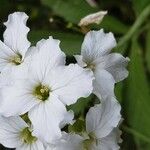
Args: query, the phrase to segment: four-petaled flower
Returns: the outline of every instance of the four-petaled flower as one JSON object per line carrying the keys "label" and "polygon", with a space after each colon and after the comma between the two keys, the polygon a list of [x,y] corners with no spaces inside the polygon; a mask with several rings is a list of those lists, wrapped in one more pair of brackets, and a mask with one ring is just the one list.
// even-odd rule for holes
{"label": "four-petaled flower", "polygon": [[109,94],[110,96],[114,96],[114,84],[124,79],[128,76],[128,72],[126,69],[127,63],[128,65],[129,58],[124,58],[121,54],[115,53],[110,53],[111,49],[115,47],[116,45],[116,41],[112,33],[104,33],[103,29],[99,30],[101,31],[91,31],[87,33],[83,42],[81,49],[81,55],[75,55],[75,57],[78,63],[81,67],[87,68],[93,71],[95,78],[93,82],[93,86],[94,88],[93,92],[100,98],[104,97],[104,99]]}

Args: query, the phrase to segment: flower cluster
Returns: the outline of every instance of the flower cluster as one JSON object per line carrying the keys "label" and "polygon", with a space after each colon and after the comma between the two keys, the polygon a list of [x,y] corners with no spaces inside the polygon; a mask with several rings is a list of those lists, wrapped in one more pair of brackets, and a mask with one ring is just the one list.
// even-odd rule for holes
{"label": "flower cluster", "polygon": [[[4,33],[4,42],[0,41],[0,126],[0,143],[6,147],[11,148],[16,148],[16,150],[115,150],[119,149],[120,135],[120,131],[118,125],[121,120],[120,110],[121,108],[114,95],[114,85],[128,76],[128,72],[126,69],[129,59],[125,58],[121,55],[116,53],[110,53],[111,49],[117,44],[112,33],[105,34],[103,30],[97,31],[89,31],[86,35],[81,48],[81,55],[75,55],[78,64],[65,64],[66,58],[65,54],[61,50],[59,46],[60,41],[52,38],[51,36],[47,39],[40,40],[35,46],[31,46],[30,42],[28,41],[27,36],[29,29],[26,25],[28,17],[24,12],[16,12],[9,15],[8,20],[4,25],[7,27]],[[86,98],[92,93],[97,96],[99,102],[89,109],[85,116],[85,117],[74,119],[74,112],[65,107],[76,103],[78,99],[82,97]],[[83,128],[77,131],[73,128],[78,120],[83,124]],[[70,130],[67,128],[71,126]],[[81,126],[76,127],[81,128]]]}

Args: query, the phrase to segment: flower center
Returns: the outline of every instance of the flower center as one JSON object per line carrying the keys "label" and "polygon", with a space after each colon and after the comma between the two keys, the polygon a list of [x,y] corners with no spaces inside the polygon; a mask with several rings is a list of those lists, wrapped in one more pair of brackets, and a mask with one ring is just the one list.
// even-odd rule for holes
{"label": "flower center", "polygon": [[11,57],[10,62],[16,65],[20,65],[22,62],[22,55],[18,53],[19,54],[15,54],[17,55]]}
{"label": "flower center", "polygon": [[94,64],[90,63],[92,64],[87,64],[86,68],[88,68],[92,70],[95,70],[95,64]]}
{"label": "flower center", "polygon": [[44,101],[48,99],[50,91],[49,87],[41,84],[37,86],[36,86],[33,92],[34,96],[36,96],[36,98],[38,98],[40,100]]}
{"label": "flower center", "polygon": [[84,140],[83,144],[84,150],[90,150],[91,148],[91,146],[93,142],[91,139],[87,139],[85,140]]}
{"label": "flower center", "polygon": [[23,129],[20,134],[21,138],[22,139],[24,143],[29,144],[31,144],[37,140],[37,138],[33,136],[32,135],[32,134],[28,127],[27,127]]}
{"label": "flower center", "polygon": [[90,133],[92,134],[88,134],[88,139],[84,140],[83,143],[84,150],[91,150],[91,145],[95,143],[97,146],[98,143],[96,142],[98,142],[94,135],[95,134]]}

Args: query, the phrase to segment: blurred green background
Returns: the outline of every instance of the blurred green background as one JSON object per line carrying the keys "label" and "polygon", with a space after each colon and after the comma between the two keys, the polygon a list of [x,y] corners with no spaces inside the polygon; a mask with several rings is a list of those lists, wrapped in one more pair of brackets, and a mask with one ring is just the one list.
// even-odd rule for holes
{"label": "blurred green background", "polygon": [[[116,85],[115,91],[118,99],[122,106],[122,113],[124,120],[121,126],[123,133],[122,137],[124,142],[120,145],[122,150],[150,150],[150,0],[79,0],[10,0],[0,0],[0,37],[3,41],[3,33],[5,29],[3,22],[6,21],[9,14],[15,11],[25,11],[29,16],[28,25],[31,30],[29,34],[29,38],[33,45],[42,38],[46,38],[50,35],[61,40],[61,48],[67,55],[67,63],[76,62],[72,56],[72,55],[80,53],[80,49],[85,32],[93,29],[98,30],[102,28],[107,32],[113,32],[118,42],[118,46],[113,50],[121,53],[125,56],[128,56],[131,60],[128,67],[130,73],[128,78],[124,81]],[[91,13],[96,12],[100,10],[108,10],[108,13],[100,25],[91,25],[87,27],[81,28],[77,25],[81,18]],[[89,103],[88,99],[87,101],[82,100],[78,102],[77,106],[73,106],[73,109],[78,113],[84,111],[84,109]],[[0,150],[4,149],[2,146]]]}

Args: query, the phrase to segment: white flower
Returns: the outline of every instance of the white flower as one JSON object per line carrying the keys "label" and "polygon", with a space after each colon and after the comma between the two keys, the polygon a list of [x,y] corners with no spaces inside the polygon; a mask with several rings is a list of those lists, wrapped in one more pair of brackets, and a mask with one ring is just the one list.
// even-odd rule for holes
{"label": "white flower", "polygon": [[89,150],[115,150],[119,149],[119,146],[116,144],[119,142],[119,138],[117,137],[121,134],[119,133],[118,135],[118,129],[115,129],[121,119],[120,110],[121,108],[119,104],[114,98],[111,98],[110,100],[109,96],[105,101],[102,101],[102,103],[94,106],[95,107],[90,108],[90,109],[86,116],[86,130],[89,136],[89,139],[85,140],[85,148],[89,147]]}
{"label": "white flower", "polygon": [[27,35],[29,31],[29,29],[30,28],[26,27],[26,22],[28,18],[28,17],[25,13],[21,12],[16,12],[14,13],[9,15],[8,17],[8,21],[3,24],[6,26],[6,29],[4,33],[4,42],[0,41],[0,72],[8,71],[7,75],[12,73],[15,75],[20,73],[17,72],[25,72],[26,70],[25,68],[29,58],[28,59],[27,52],[30,46],[30,43],[27,38]]}
{"label": "white flower", "polygon": [[93,83],[94,89],[94,93],[99,97],[105,97],[109,94],[110,96],[114,96],[114,84],[124,79],[128,76],[128,72],[125,67],[127,66],[129,59],[125,58],[121,55],[117,53],[110,53],[111,49],[115,47],[116,45],[116,41],[112,33],[104,33],[102,28],[102,30],[98,31],[91,31],[87,33],[83,42],[81,50],[81,55],[76,55],[75,57],[79,65],[83,67],[88,68],[94,72],[95,78],[94,82]]}
{"label": "white flower", "polygon": [[69,133],[63,132],[62,135],[61,139],[55,142],[55,144],[49,144],[49,145],[46,150],[82,150],[83,146],[82,141],[83,143],[83,139],[82,137],[78,135],[73,133]]}
{"label": "white flower", "polygon": [[37,137],[32,136],[32,133],[29,126],[19,117],[11,117],[7,118],[0,116],[0,143],[6,147],[11,148],[16,148],[16,150],[43,150],[45,149],[42,142],[36,138]]}
{"label": "white flower", "polygon": [[85,70],[76,64],[72,64],[68,66],[64,66],[65,60],[64,53],[60,51],[59,44],[59,40],[54,40],[51,36],[48,40],[41,40],[34,49],[35,53],[33,54],[32,61],[29,67],[28,78],[23,78],[25,74],[21,74],[22,79],[18,80],[12,85],[3,87],[0,92],[1,101],[0,108],[0,112],[5,116],[9,116],[20,115],[28,112],[29,118],[33,125],[33,134],[43,141],[49,142],[53,140],[61,138],[61,132],[60,127],[64,125],[64,122],[71,121],[68,117],[65,105],[69,105],[75,103],[79,97],[87,97],[92,91],[92,86],[93,74],[87,70]]}

